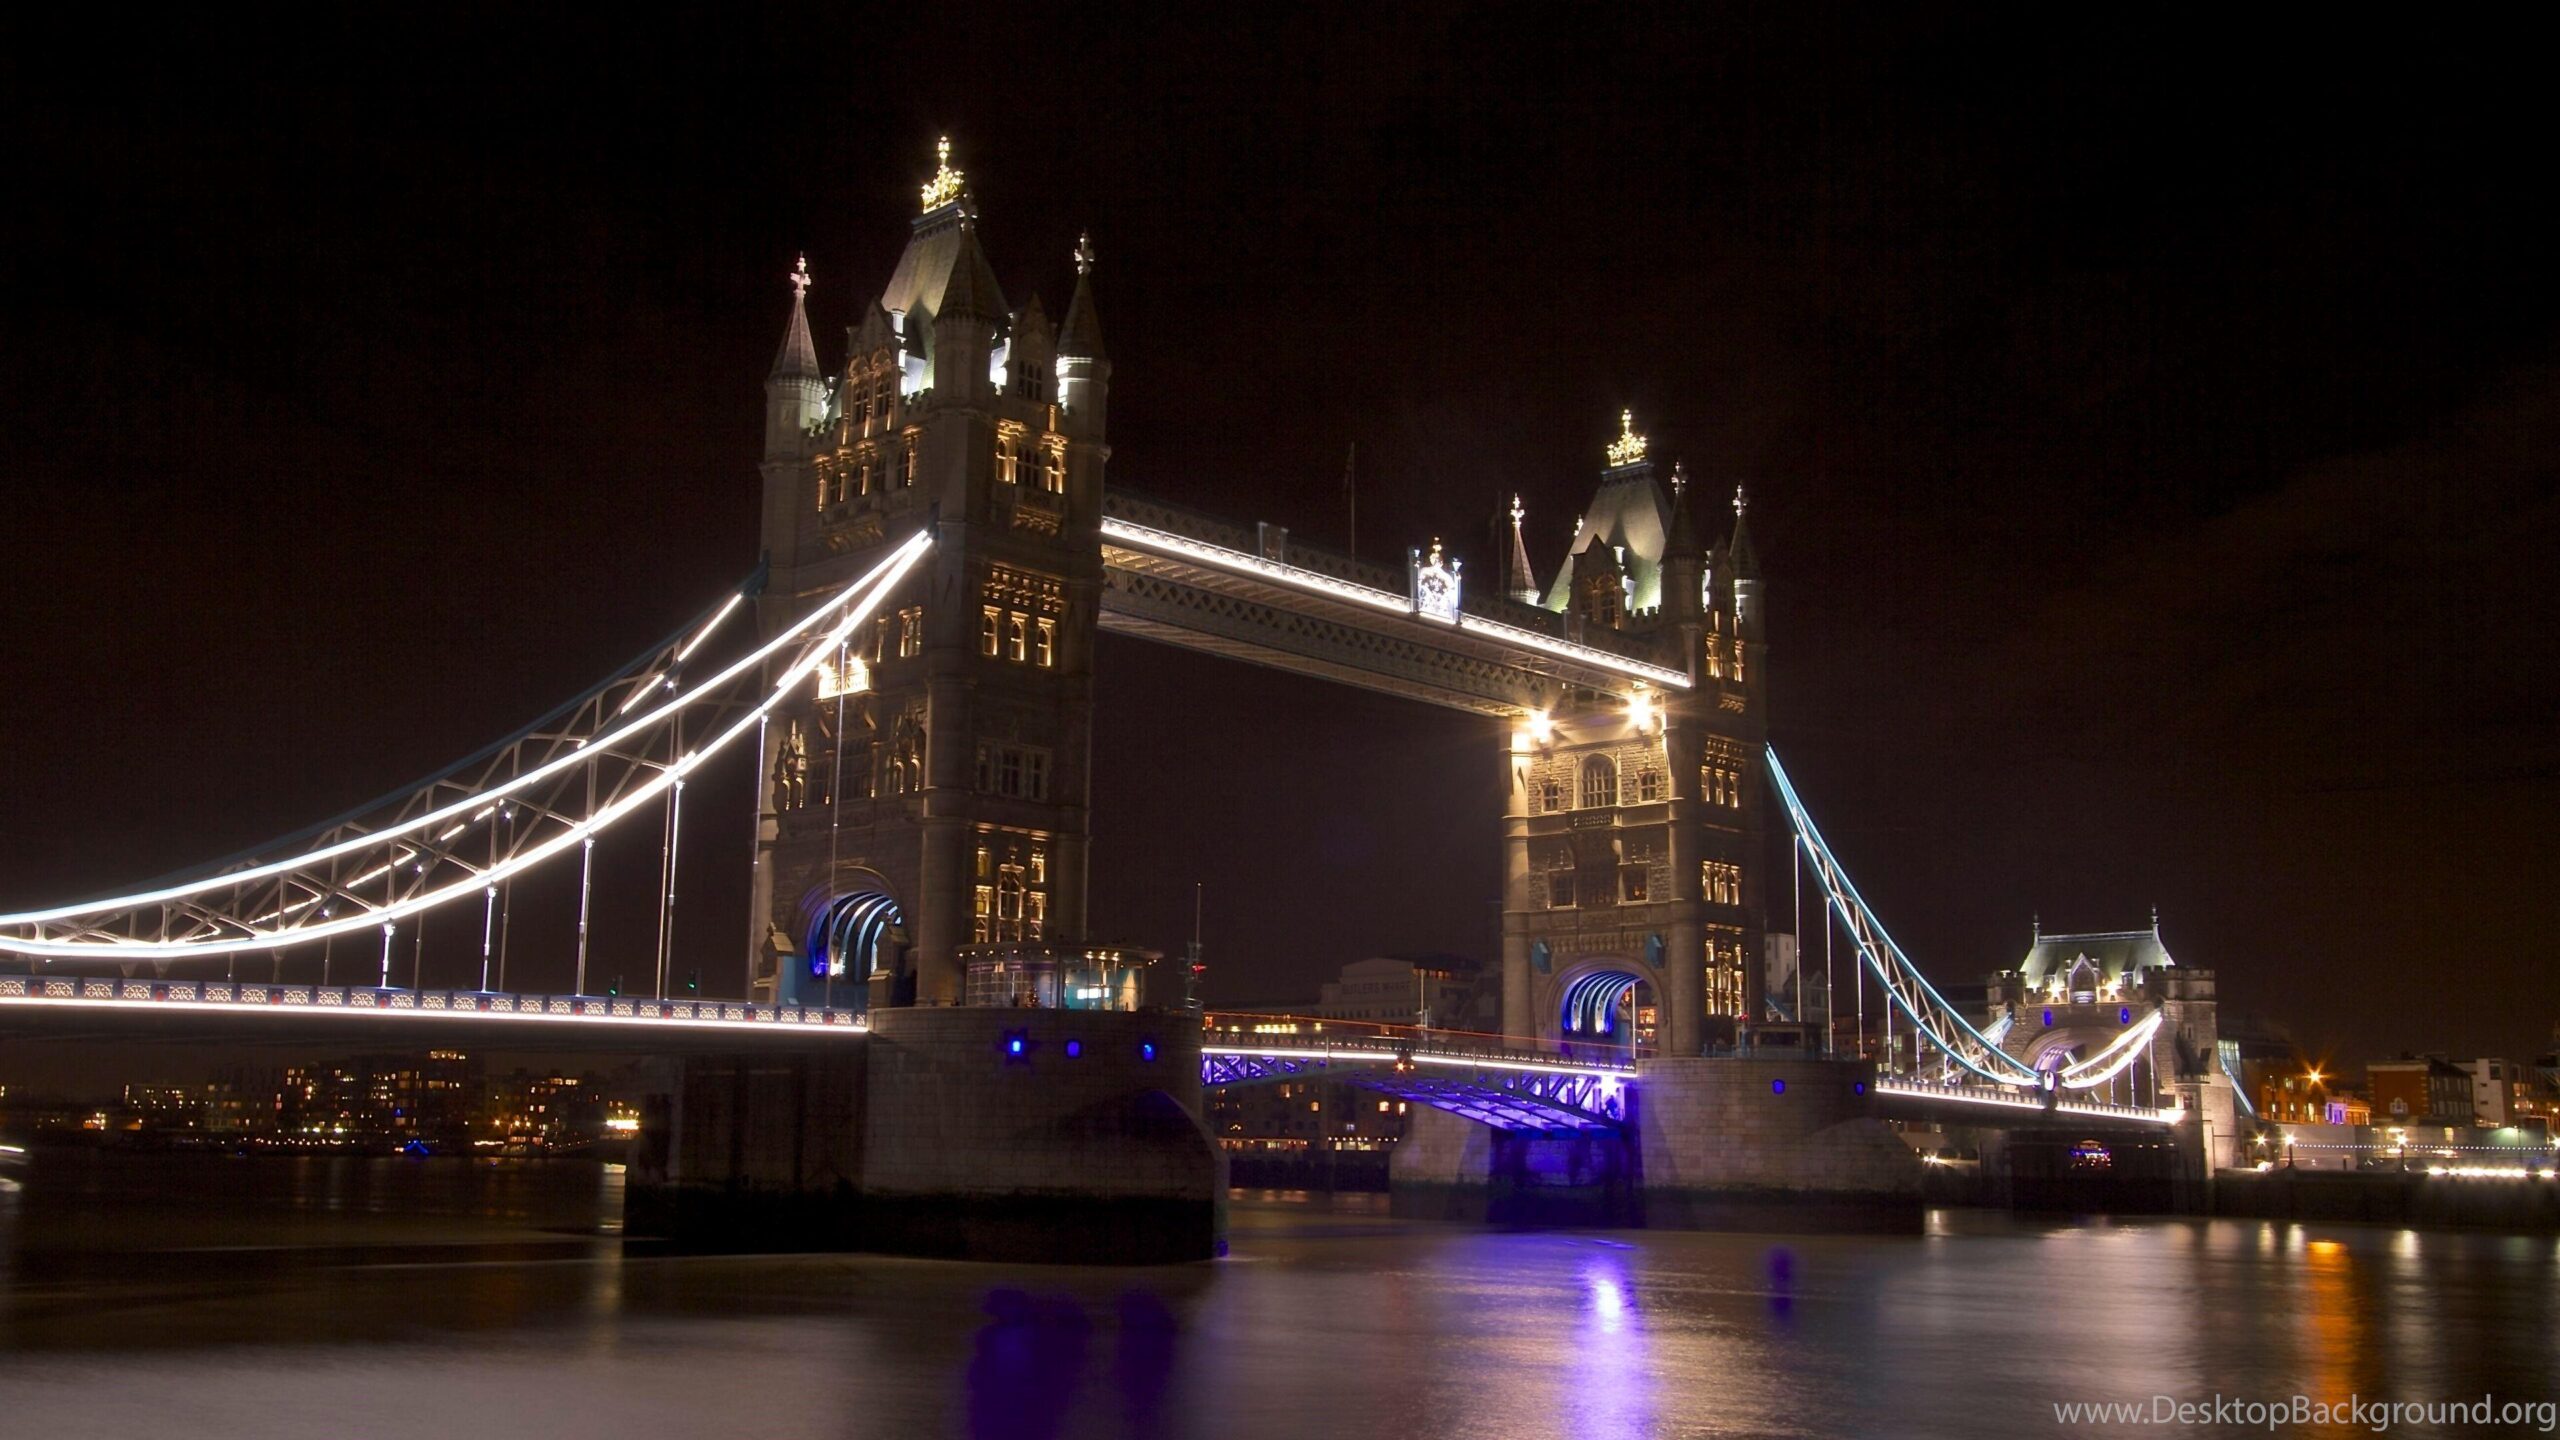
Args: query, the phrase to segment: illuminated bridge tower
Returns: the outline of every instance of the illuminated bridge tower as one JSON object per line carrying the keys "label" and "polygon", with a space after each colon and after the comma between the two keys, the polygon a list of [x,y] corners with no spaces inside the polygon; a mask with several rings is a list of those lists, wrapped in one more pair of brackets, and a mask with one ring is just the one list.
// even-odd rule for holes
{"label": "illuminated bridge tower", "polygon": [[1588,633],[1605,629],[1657,647],[1660,659],[1699,677],[1687,694],[1654,692],[1635,701],[1568,691],[1511,738],[1503,957],[1505,1030],[1588,1046],[1633,1044],[1680,1056],[1736,1043],[1743,1024],[1762,1018],[1766,787],[1760,771],[1766,723],[1760,582],[1738,489],[1731,534],[1712,549],[1698,537],[1696,489],[1676,470],[1667,495],[1628,414],[1568,555],[1540,603]]}
{"label": "illuminated bridge tower", "polygon": [[797,274],[788,332],[768,383],[762,538],[772,571],[764,602],[769,627],[866,571],[890,547],[931,525],[938,544],[805,696],[774,713],[765,737],[750,946],[755,996],[878,1005],[959,1003],[964,945],[1082,939],[1085,925],[1088,764],[1108,364],[1091,293],[1092,248],[1077,244],[1075,288],[1062,325],[1052,325],[1036,296],[1010,309],[979,242],[977,206],[945,143],[906,246],[883,292],[861,304],[839,369],[822,370],[807,325],[805,264]]}

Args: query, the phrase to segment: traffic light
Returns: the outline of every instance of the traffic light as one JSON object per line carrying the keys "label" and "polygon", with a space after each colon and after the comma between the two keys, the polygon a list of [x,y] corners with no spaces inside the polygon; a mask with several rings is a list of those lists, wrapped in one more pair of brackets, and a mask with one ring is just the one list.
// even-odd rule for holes
{"label": "traffic light", "polygon": [[606,992],[609,997],[619,997],[622,992],[622,982],[621,975],[617,974],[609,981]]}
{"label": "traffic light", "polygon": [[698,994],[700,989],[700,972],[697,968],[688,972],[685,983],[685,989],[688,994]]}

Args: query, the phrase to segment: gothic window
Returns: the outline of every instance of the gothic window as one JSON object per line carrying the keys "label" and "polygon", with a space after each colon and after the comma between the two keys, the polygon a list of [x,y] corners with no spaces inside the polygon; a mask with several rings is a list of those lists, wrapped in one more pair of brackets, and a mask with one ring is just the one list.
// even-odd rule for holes
{"label": "gothic window", "polygon": [[1617,772],[1614,763],[1604,756],[1593,755],[1583,760],[1580,772],[1580,803],[1582,808],[1601,808],[1618,804]]}
{"label": "gothic window", "polygon": [[1627,903],[1643,903],[1647,898],[1647,868],[1641,865],[1623,866],[1620,871],[1620,899]]}
{"label": "gothic window", "polygon": [[1046,853],[1044,849],[1035,848],[1030,852],[1029,865],[1029,878],[1031,885],[1044,887],[1047,883],[1047,870]]}
{"label": "gothic window", "polygon": [[918,462],[918,447],[916,441],[911,435],[902,446],[900,488],[913,488],[916,483]]}
{"label": "gothic window", "polygon": [[873,631],[870,661],[876,666],[884,659],[891,622],[891,617],[885,614],[875,617]]}
{"label": "gothic window", "polygon": [[893,392],[888,375],[884,372],[874,383],[874,408],[877,418],[878,428],[885,431],[892,420]]}
{"label": "gothic window", "polygon": [[788,728],[782,745],[778,747],[773,777],[773,804],[777,811],[800,809],[807,803],[809,759],[804,735],[796,720]]}
{"label": "gothic window", "polygon": [[1043,447],[1042,462],[1042,488],[1052,494],[1064,494],[1066,490],[1066,455],[1063,443]]}
{"label": "gothic window", "polygon": [[983,656],[992,658],[998,654],[1001,619],[1001,612],[993,607],[983,607],[982,612],[982,621],[980,637],[980,651]]}
{"label": "gothic window", "polygon": [[1025,895],[1024,937],[1029,940],[1036,941],[1043,939],[1046,921],[1046,895],[1038,890],[1026,890]]}
{"label": "gothic window", "polygon": [[999,483],[1013,485],[1020,483],[1020,435],[1009,427],[999,429],[996,440],[996,478]]}
{"label": "gothic window", "polygon": [[1006,658],[1017,663],[1025,661],[1027,653],[1027,617],[1018,612],[1009,614],[1006,631]]}
{"label": "gothic window", "polygon": [[920,730],[912,716],[905,716],[898,720],[888,747],[886,789],[892,796],[922,791],[922,739]]}
{"label": "gothic window", "polygon": [[1550,873],[1548,901],[1550,908],[1570,908],[1574,905],[1575,891],[1574,887],[1575,873],[1571,870],[1558,870]]}
{"label": "gothic window", "polygon": [[1035,662],[1040,668],[1054,668],[1056,652],[1056,628],[1054,619],[1043,617],[1036,621]]}
{"label": "gothic window", "polygon": [[874,491],[874,460],[867,452],[858,460],[857,471],[858,484],[856,494],[867,496]]}
{"label": "gothic window", "polygon": [[976,760],[976,783],[980,791],[1035,801],[1044,801],[1048,798],[1049,754],[1045,749],[986,742],[980,746]]}
{"label": "gothic window", "polygon": [[1662,776],[1660,772],[1648,769],[1640,774],[1638,781],[1639,797],[1642,802],[1654,802],[1662,799]]}
{"label": "gothic window", "polygon": [[994,905],[994,887],[988,883],[974,886],[972,938],[973,943],[985,944],[990,940]]}
{"label": "gothic window", "polygon": [[922,607],[903,607],[897,614],[899,631],[898,650],[899,658],[912,658],[920,654],[922,646]]}
{"label": "gothic window", "polygon": [[1549,780],[1542,784],[1540,795],[1542,812],[1553,813],[1561,811],[1565,808],[1563,788],[1557,781]]}

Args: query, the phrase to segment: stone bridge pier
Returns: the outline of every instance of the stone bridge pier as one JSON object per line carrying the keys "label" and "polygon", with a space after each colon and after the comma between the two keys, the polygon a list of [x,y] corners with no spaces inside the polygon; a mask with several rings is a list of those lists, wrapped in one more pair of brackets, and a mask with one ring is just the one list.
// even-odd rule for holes
{"label": "stone bridge pier", "polygon": [[870,1034],[792,1050],[668,1060],[648,1104],[627,1194],[626,1231],[700,1250],[838,1249],[935,1256],[1086,1263],[1157,1263],[1210,1258],[1221,1245],[1224,1167],[1201,1121],[1198,1025],[1178,1015],[1033,1009],[912,1008],[874,1012]]}

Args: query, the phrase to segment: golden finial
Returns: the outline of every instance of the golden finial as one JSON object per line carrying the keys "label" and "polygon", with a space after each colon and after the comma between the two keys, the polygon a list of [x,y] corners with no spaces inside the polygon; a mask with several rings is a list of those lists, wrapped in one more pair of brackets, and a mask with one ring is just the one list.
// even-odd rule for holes
{"label": "golden finial", "polygon": [[937,143],[938,169],[933,179],[922,187],[922,208],[926,213],[958,200],[963,190],[964,174],[950,166],[951,143],[948,136],[942,136]]}
{"label": "golden finial", "polygon": [[1622,434],[1605,449],[1611,467],[1624,467],[1642,462],[1646,457],[1647,439],[1633,431],[1631,408],[1622,411]]}
{"label": "golden finial", "polygon": [[794,288],[795,299],[804,297],[806,291],[813,282],[807,267],[805,253],[799,257],[797,267],[787,278]]}
{"label": "golden finial", "polygon": [[1515,492],[1509,511],[1509,515],[1516,533],[1520,528],[1525,515],[1525,511],[1520,496]]}

